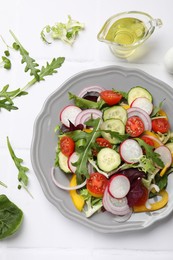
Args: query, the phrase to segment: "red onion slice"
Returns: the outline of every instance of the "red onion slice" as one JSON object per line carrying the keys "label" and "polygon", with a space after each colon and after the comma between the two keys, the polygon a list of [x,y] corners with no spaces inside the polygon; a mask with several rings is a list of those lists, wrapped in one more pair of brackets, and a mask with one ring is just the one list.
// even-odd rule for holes
{"label": "red onion slice", "polygon": [[56,186],[62,189],[67,191],[80,189],[81,188],[85,186],[86,184],[86,180],[82,183],[79,185],[71,187],[69,186],[65,186],[58,181],[55,177],[55,167],[52,167],[51,172],[51,176],[53,181]]}
{"label": "red onion slice", "polygon": [[127,111],[128,118],[133,117],[131,116],[136,116],[140,117],[144,124],[145,130],[145,131],[149,130],[147,131],[151,131],[152,127],[151,119],[149,115],[143,110],[139,108],[134,107],[136,108],[131,107],[133,108],[129,108]]}
{"label": "red onion slice", "polygon": [[84,88],[78,95],[78,97],[82,97],[88,92],[93,92],[91,91],[95,92],[98,92],[99,93],[105,90],[105,89],[99,86],[91,86]]}
{"label": "red onion slice", "polygon": [[85,124],[85,122],[92,118],[94,119],[101,118],[102,118],[102,112],[100,110],[94,109],[87,109],[82,111],[77,115],[77,116],[75,120],[75,125],[81,124]]}

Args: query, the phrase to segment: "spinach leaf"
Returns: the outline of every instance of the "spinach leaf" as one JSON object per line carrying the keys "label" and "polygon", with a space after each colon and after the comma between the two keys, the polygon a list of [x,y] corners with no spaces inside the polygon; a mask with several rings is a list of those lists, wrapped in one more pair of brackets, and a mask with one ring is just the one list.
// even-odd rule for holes
{"label": "spinach leaf", "polygon": [[0,195],[0,239],[3,239],[13,234],[18,230],[21,225],[23,217],[23,212],[13,203],[4,195],[2,195],[4,194]]}

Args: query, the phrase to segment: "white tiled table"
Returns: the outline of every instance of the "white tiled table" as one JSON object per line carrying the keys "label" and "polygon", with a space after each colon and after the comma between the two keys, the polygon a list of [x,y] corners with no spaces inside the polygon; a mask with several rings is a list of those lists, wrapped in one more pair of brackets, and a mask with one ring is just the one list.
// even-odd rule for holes
{"label": "white tiled table", "polygon": [[[9,29],[13,30],[19,39],[34,58],[41,64],[54,57],[65,56],[66,60],[57,74],[34,86],[29,91],[29,95],[15,100],[16,104],[20,110],[9,112],[2,110],[0,114],[0,179],[9,185],[7,189],[0,187],[0,193],[4,193],[24,211],[24,221],[21,229],[15,236],[0,242],[0,260],[7,260],[16,259],[21,260],[73,259],[77,260],[82,259],[95,260],[110,259],[145,259],[159,260],[163,259],[168,260],[173,259],[172,235],[173,229],[173,214],[149,228],[143,230],[113,234],[100,234],[66,218],[51,204],[47,200],[32,169],[30,158],[30,149],[34,121],[48,95],[56,89],[69,77],[76,73],[89,68],[95,68],[113,64],[128,67],[139,68],[164,81],[173,88],[173,77],[165,71],[163,60],[164,54],[173,44],[172,25],[173,21],[171,0],[126,0],[122,1],[114,0],[62,0],[36,1],[12,0],[0,0],[0,34],[11,44],[12,39],[9,33]],[[161,18],[163,22],[163,27],[157,30],[146,44],[146,51],[144,56],[124,61],[116,59],[105,45],[97,41],[96,36],[103,23],[107,18],[116,13],[131,10],[137,10],[147,12],[155,18]],[[44,45],[40,38],[40,31],[47,24],[53,24],[58,21],[66,21],[68,13],[73,18],[85,23],[85,31],[81,32],[73,47],[68,46],[60,42],[55,42],[51,45]],[[29,189],[35,198],[33,199],[23,190],[17,190],[17,172],[9,154],[6,143],[6,136],[8,136],[17,155],[24,159],[25,164],[30,168],[29,177],[30,184]],[[30,77],[24,71],[19,59],[13,53],[12,58],[13,66],[11,71],[0,70],[0,86],[10,83],[11,88],[23,87]],[[5,47],[1,41],[0,46],[1,54]]]}

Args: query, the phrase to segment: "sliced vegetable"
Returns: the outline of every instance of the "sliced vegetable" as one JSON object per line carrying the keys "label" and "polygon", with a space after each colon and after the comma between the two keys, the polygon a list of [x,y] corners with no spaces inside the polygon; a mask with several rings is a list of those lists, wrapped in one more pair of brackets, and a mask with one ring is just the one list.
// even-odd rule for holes
{"label": "sliced vegetable", "polygon": [[152,130],[155,132],[166,133],[170,130],[170,126],[169,121],[165,118],[155,118],[157,119],[153,119],[152,122]]}
{"label": "sliced vegetable", "polygon": [[75,121],[75,125],[82,124],[84,125],[86,121],[87,122],[90,119],[102,118],[102,112],[100,110],[96,109],[88,109],[81,111],[76,117]]}
{"label": "sliced vegetable", "polygon": [[96,143],[101,147],[105,147],[112,148],[112,144],[107,140],[104,138],[100,137],[96,139]]}
{"label": "sliced vegetable", "polygon": [[[109,119],[107,120],[101,124],[101,130],[109,130],[113,132],[116,132],[123,135],[125,132],[125,126],[121,120],[119,119]],[[115,137],[111,137],[110,133],[105,132],[107,131],[102,131],[101,133],[104,138],[106,139],[112,144],[120,143],[120,140]]]}
{"label": "sliced vegetable", "polygon": [[139,161],[143,154],[142,148],[140,146],[137,141],[136,141],[132,139],[128,139],[124,141],[120,146],[120,154],[123,160],[128,163],[135,163]]}
{"label": "sliced vegetable", "polygon": [[114,150],[110,148],[104,148],[100,150],[97,156],[97,163],[100,169],[106,172],[109,172],[115,169],[120,165],[121,161],[119,153],[118,153]]}
{"label": "sliced vegetable", "polygon": [[60,113],[60,120],[62,123],[63,124],[68,127],[70,127],[70,122],[75,125],[75,120],[77,116],[82,110],[78,107],[73,105],[68,105],[70,106],[66,106]]}
{"label": "sliced vegetable", "polygon": [[146,89],[140,86],[136,86],[136,87],[131,88],[129,92],[128,93],[128,104],[131,105],[131,104],[135,99],[140,97],[144,97],[148,98],[151,103],[152,101],[152,96],[150,92]]}
{"label": "sliced vegetable", "polygon": [[145,140],[145,144],[146,143],[149,145],[154,147],[154,141],[149,137],[145,135],[144,134],[141,138],[144,142]]}
{"label": "sliced vegetable", "polygon": [[76,168],[77,167],[72,164],[76,163],[79,158],[79,156],[77,152],[73,152],[69,158],[68,159],[68,167],[72,173],[75,173],[76,169]]}
{"label": "sliced vegetable", "polygon": [[150,117],[149,116],[145,111],[139,108],[131,108],[127,110],[128,114],[128,118],[135,116],[139,117],[143,122],[144,123],[145,131],[147,131],[145,130],[151,131],[152,126]]}
{"label": "sliced vegetable", "polygon": [[114,105],[118,104],[122,98],[122,95],[120,93],[110,90],[104,90],[106,91],[102,91],[100,94],[101,99],[103,99],[107,104],[111,106]]}
{"label": "sliced vegetable", "polygon": [[120,199],[126,196],[128,193],[130,189],[130,182],[129,180],[125,175],[121,174],[115,174],[117,175],[113,175],[113,178],[112,176],[109,182],[108,189],[108,190],[112,197],[119,199]]}
{"label": "sliced vegetable", "polygon": [[126,109],[125,109],[121,106],[114,106],[112,107],[111,107],[105,110],[103,114],[103,118],[105,122],[106,120],[110,119],[120,119],[125,125],[127,118],[127,113]]}
{"label": "sliced vegetable", "polygon": [[125,128],[126,129],[126,133],[127,133],[132,137],[137,137],[141,135],[144,131],[144,124],[140,117],[136,116],[131,116],[133,117],[129,117],[127,120]]}
{"label": "sliced vegetable", "polygon": [[148,114],[150,115],[151,114],[153,109],[153,105],[152,103],[148,98],[144,97],[138,97],[140,98],[136,98],[131,104],[131,107],[135,107],[139,108],[143,110]]}
{"label": "sliced vegetable", "polygon": [[[69,192],[73,203],[77,209],[77,210],[82,211],[83,207],[84,207],[85,201],[82,195],[79,194],[75,191],[77,190],[70,190]],[[70,183],[70,187],[74,187],[77,186],[76,175],[74,174],[71,179]]]}
{"label": "sliced vegetable", "polygon": [[68,166],[68,157],[66,156],[61,152],[59,152],[58,155],[58,160],[60,169],[66,173],[70,173],[71,172]]}
{"label": "sliced vegetable", "polygon": [[106,187],[107,187],[108,181],[108,179],[103,175],[97,172],[90,174],[90,177],[87,179],[86,186],[90,194],[95,197],[103,197],[104,192]]}
{"label": "sliced vegetable", "polygon": [[75,143],[71,137],[67,136],[63,136],[62,138],[61,136],[60,143],[60,149],[63,154],[68,157],[74,152],[75,147]]}
{"label": "sliced vegetable", "polygon": [[[69,187],[69,185],[63,185],[57,178],[56,171],[55,167],[52,167],[51,171],[51,175],[53,183],[58,187],[62,189],[67,191],[80,189],[86,185],[86,180],[81,183],[81,184],[74,186]],[[60,174],[59,172],[58,175]]]}
{"label": "sliced vegetable", "polygon": [[158,201],[153,203],[150,203],[150,208],[148,208],[144,205],[138,206],[134,206],[133,208],[133,212],[137,213],[138,212],[148,212],[158,210],[164,207],[168,202],[168,198],[169,198],[168,194],[166,190],[163,190],[159,192],[157,196],[160,197],[161,195],[161,200]]}
{"label": "sliced vegetable", "polygon": [[95,92],[99,93],[105,90],[105,89],[99,86],[90,86],[85,88],[78,94],[79,95],[77,96],[82,98],[86,95],[91,92]]}
{"label": "sliced vegetable", "polygon": [[113,198],[108,191],[108,187],[106,187],[103,198],[103,205],[105,209],[113,214],[121,216],[124,215],[129,214],[131,211],[130,206],[129,208],[128,202],[126,197],[119,199]]}
{"label": "sliced vegetable", "polygon": [[170,150],[169,151],[168,147],[164,146],[161,146],[157,148],[153,151],[161,156],[160,157],[160,158],[164,164],[164,166],[165,166],[169,167],[172,163],[172,156]]}

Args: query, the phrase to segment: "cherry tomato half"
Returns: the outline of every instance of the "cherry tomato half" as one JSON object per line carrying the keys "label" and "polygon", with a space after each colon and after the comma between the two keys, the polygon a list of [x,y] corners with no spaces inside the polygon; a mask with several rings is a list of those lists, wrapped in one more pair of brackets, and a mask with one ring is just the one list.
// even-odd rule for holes
{"label": "cherry tomato half", "polygon": [[60,140],[60,147],[61,151],[64,155],[68,157],[73,153],[75,148],[75,144],[72,138],[71,138],[67,136],[63,136]]}
{"label": "cherry tomato half", "polygon": [[152,122],[152,130],[155,132],[165,133],[169,131],[170,127],[170,125],[167,119],[165,118],[156,118],[158,119],[153,119]]}
{"label": "cherry tomato half", "polygon": [[151,146],[154,146],[154,141],[150,138],[146,136],[142,136],[141,139],[144,141],[146,141],[144,142]]}
{"label": "cherry tomato half", "polygon": [[97,137],[96,142],[99,146],[104,147],[112,148],[112,144],[107,140],[104,138],[100,138],[102,137],[98,138]]}
{"label": "cherry tomato half", "polygon": [[102,91],[100,94],[100,96],[108,105],[112,106],[110,105],[114,105],[118,103],[119,103],[122,98],[122,95],[120,93],[112,91],[113,90],[104,90],[106,91]]}
{"label": "cherry tomato half", "polygon": [[97,173],[94,173],[90,174],[90,176],[87,180],[86,186],[90,194],[95,197],[103,197],[104,192],[106,187],[108,183],[108,179],[103,175],[99,173],[95,172]]}
{"label": "cherry tomato half", "polygon": [[145,130],[143,121],[137,116],[131,116],[133,117],[129,117],[127,120],[126,125],[126,132],[132,137],[136,137],[142,134],[144,131]]}

